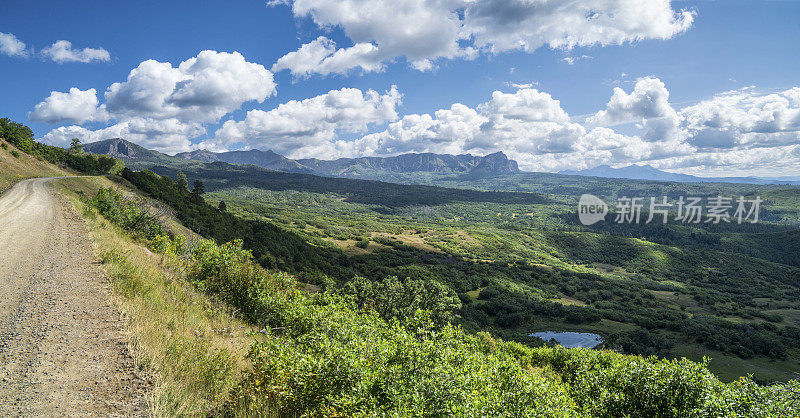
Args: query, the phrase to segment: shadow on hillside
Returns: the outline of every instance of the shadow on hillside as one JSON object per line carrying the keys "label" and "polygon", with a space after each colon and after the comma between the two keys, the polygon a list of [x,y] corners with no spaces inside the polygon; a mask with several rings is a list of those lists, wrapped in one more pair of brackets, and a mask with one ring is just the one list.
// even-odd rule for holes
{"label": "shadow on hillside", "polygon": [[[315,193],[332,193],[346,196],[346,202],[397,207],[421,205],[436,205],[454,202],[477,202],[515,204],[547,204],[553,201],[539,194],[518,192],[497,192],[415,185],[406,185],[367,180],[322,177],[314,175],[272,171],[253,166],[236,166],[224,163],[210,163],[201,168],[194,168],[183,171],[189,178],[202,180],[209,191],[246,186],[275,191],[292,190]],[[175,178],[177,169],[161,166],[154,166],[150,171]]]}

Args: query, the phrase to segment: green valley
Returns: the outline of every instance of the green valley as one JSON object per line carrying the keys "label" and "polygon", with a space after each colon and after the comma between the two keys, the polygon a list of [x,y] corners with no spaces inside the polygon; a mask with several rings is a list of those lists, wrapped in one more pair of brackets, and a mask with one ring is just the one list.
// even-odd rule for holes
{"label": "green valley", "polygon": [[[604,337],[605,347],[636,354],[698,358],[697,352],[715,352],[709,367],[728,379],[752,373],[759,382],[788,381],[800,367],[794,342],[800,337],[800,325],[794,312],[800,307],[800,259],[792,246],[798,234],[795,200],[800,193],[800,188],[791,186],[708,183],[670,183],[548,175],[538,183],[528,180],[528,191],[494,192],[488,178],[452,184],[461,188],[407,185],[268,171],[253,167],[215,163],[184,170],[190,180],[204,181],[207,200],[214,208],[223,200],[228,212],[242,217],[245,245],[265,267],[288,270],[304,281],[324,289],[337,289],[359,275],[378,282],[390,276],[442,283],[459,298],[461,307],[454,311],[455,321],[471,331],[481,330],[536,346],[543,342],[526,336],[531,332],[547,330],[592,331]],[[608,199],[623,195],[658,196],[762,195],[766,201],[760,224],[679,224],[619,225],[609,221],[587,227],[576,221],[577,196],[591,192]],[[193,208],[183,221],[195,223],[201,234],[224,241],[236,235],[221,226],[220,214],[207,215]],[[154,166],[153,171],[175,177],[176,169]],[[150,186],[154,196],[168,192],[163,184]]]}

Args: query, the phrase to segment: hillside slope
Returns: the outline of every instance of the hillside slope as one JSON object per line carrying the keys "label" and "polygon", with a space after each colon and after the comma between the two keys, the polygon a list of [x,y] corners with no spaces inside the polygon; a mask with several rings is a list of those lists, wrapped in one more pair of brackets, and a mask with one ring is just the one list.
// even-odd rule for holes
{"label": "hillside slope", "polygon": [[0,138],[0,193],[6,190],[15,182],[26,178],[58,176],[72,174],[67,169],[61,168],[46,162],[38,159],[18,150],[15,146]]}
{"label": "hillside slope", "polygon": [[203,241],[188,253],[181,240],[157,239],[152,247],[168,257],[197,263],[188,269],[192,282],[241,311],[246,320],[262,329],[264,339],[254,345],[248,356],[254,367],[235,388],[227,408],[238,413],[293,415],[394,415],[459,415],[492,416],[512,414],[519,416],[766,416],[797,413],[798,406],[782,385],[761,388],[746,378],[725,385],[715,378],[703,364],[682,360],[660,360],[593,350],[544,347],[534,348],[502,341],[484,333],[473,334],[440,322],[453,300],[442,287],[420,279],[355,280],[342,288],[328,287],[324,293],[306,294],[294,277],[261,269],[255,262],[287,258],[303,264],[303,257],[292,253],[294,245],[309,245],[271,223],[245,220],[211,206],[170,179],[147,172],[126,172],[122,175],[152,196],[169,203],[183,220],[205,234],[249,239],[271,244],[269,252],[258,255],[240,249],[240,243],[221,245]]}
{"label": "hillside slope", "polygon": [[203,150],[175,154],[175,157],[206,162],[225,162],[231,164],[247,164],[278,171],[302,173],[311,173],[312,170],[293,160],[289,159],[271,151],[252,150],[244,151],[233,151],[218,153]]}
{"label": "hillside slope", "polygon": [[155,165],[167,165],[175,167],[182,167],[198,163],[182,158],[175,157],[155,151],[147,149],[129,141],[119,138],[113,138],[86,144],[82,147],[84,151],[91,154],[108,155],[123,161],[125,165],[134,169],[145,169]]}

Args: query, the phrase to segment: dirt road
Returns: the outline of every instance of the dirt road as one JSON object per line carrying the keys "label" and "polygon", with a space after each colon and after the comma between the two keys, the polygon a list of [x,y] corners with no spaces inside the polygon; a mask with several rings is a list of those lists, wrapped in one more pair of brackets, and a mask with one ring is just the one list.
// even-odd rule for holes
{"label": "dirt road", "polygon": [[147,383],[137,375],[123,336],[123,323],[118,312],[111,303],[109,290],[104,274],[97,264],[84,222],[63,196],[59,195],[50,183],[52,179],[22,180],[0,198],[0,416],[133,416],[146,414],[145,398]]}

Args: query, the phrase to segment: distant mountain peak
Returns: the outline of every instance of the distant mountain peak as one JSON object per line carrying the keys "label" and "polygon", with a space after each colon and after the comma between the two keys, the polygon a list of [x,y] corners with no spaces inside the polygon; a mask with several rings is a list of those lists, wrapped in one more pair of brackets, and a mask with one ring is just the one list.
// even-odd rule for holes
{"label": "distant mountain peak", "polygon": [[206,162],[210,163],[217,162],[225,162],[231,164],[248,164],[279,171],[309,173],[312,171],[301,164],[295,161],[282,156],[270,150],[263,151],[256,149],[242,150],[222,152],[217,153],[206,150],[199,150],[188,152],[179,153],[174,156],[181,158]]}
{"label": "distant mountain peak", "polygon": [[504,152],[499,151],[494,153],[484,156],[479,164],[469,171],[473,174],[508,174],[520,172],[517,162],[509,159]]}
{"label": "distant mountain peak", "polygon": [[86,144],[85,143],[83,148],[86,152],[98,154],[106,154],[118,158],[135,159],[154,152],[122,138],[112,138],[104,140]]}

